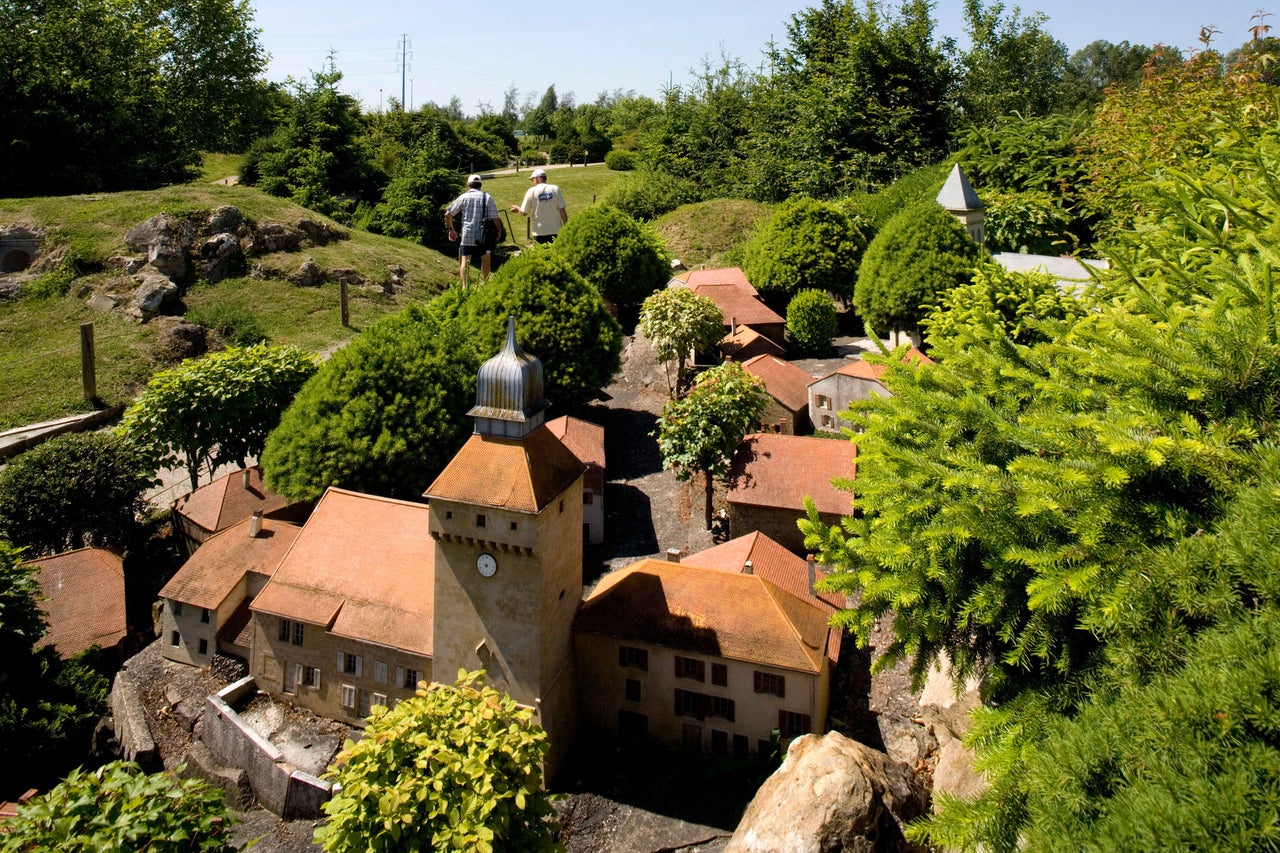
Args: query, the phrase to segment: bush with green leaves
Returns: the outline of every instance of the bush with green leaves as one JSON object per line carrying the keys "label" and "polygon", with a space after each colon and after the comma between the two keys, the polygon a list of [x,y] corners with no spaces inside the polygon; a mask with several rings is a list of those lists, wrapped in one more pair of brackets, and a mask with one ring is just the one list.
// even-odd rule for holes
{"label": "bush with green leaves", "polygon": [[894,331],[913,332],[947,292],[970,279],[972,270],[987,253],[971,239],[958,220],[931,199],[907,207],[889,221],[869,244],[858,273],[853,296],[854,307],[870,333],[884,338]]}
{"label": "bush with green leaves", "polygon": [[742,268],[747,277],[761,293],[791,296],[804,289],[822,290],[846,301],[852,296],[854,283],[868,241],[866,223],[837,204],[805,198],[794,198],[779,205],[771,216],[753,235],[748,243]]}
{"label": "bush with green leaves", "polygon": [[634,170],[636,165],[636,154],[632,151],[620,149],[615,149],[608,152],[605,158],[605,163],[607,168],[613,171],[625,172]]}
{"label": "bush with green leaves", "polygon": [[596,204],[577,214],[561,229],[553,246],[555,252],[567,261],[576,272],[597,288],[603,298],[617,307],[620,316],[633,315],[645,298],[666,284],[670,275],[664,248],[656,232],[645,228],[619,209],[603,204]]}
{"label": "bush with green leaves", "polygon": [[7,822],[0,838],[0,852],[9,853],[56,850],[71,853],[98,853],[102,851],[147,851],[151,853],[231,853],[234,849],[231,830],[234,820],[219,790],[198,779],[177,780],[165,773],[146,774],[135,763],[113,762],[94,771],[74,770],[50,791],[19,807],[17,817]]}
{"label": "bush with green leaves", "polygon": [[610,185],[601,198],[602,202],[617,208],[637,220],[650,221],[680,206],[703,200],[703,193],[693,181],[659,171],[639,170],[624,174]]}
{"label": "bush with green leaves", "polygon": [[[545,394],[550,402],[570,408],[593,398],[599,390],[609,384],[620,365],[622,329],[606,308],[597,289],[573,269],[558,250],[544,249],[524,252],[501,266],[488,282],[468,297],[460,309],[476,350],[487,358],[500,352],[506,341],[507,316],[515,315],[519,345],[543,362]],[[474,388],[474,376],[467,387]]]}
{"label": "bush with green leaves", "polygon": [[328,777],[342,786],[324,808],[329,820],[315,831],[316,839],[330,853],[388,853],[407,850],[460,851],[563,851],[554,838],[558,828],[548,794],[543,790],[540,766],[549,750],[545,732],[532,721],[532,712],[491,687],[482,685],[483,672],[459,672],[456,685],[428,684],[392,709],[375,705],[362,740],[346,743]]}
{"label": "bush with green leaves", "polygon": [[140,530],[139,518],[146,506],[145,493],[155,482],[153,470],[143,456],[128,440],[108,431],[66,434],[49,440],[11,459],[0,472],[0,534],[29,549],[29,556],[42,556],[89,546],[101,546],[125,549],[133,545]]}
{"label": "bush with green leaves", "polygon": [[441,248],[447,246],[447,235],[442,225],[444,208],[457,194],[461,176],[454,170],[444,166],[444,158],[437,145],[422,148],[402,164],[383,192],[382,200],[374,209],[371,222],[372,230],[394,237],[410,239],[425,245]]}
{"label": "bush with green leaves", "polygon": [[413,306],[376,322],[327,360],[300,391],[268,438],[260,460],[268,486],[292,500],[318,499],[330,485],[396,498],[417,499],[461,445],[472,426],[466,414],[474,402],[474,381],[479,362],[470,334],[458,319],[446,317],[433,308]]}
{"label": "bush with green leaves", "polygon": [[[711,299],[697,294],[686,287],[667,287],[645,298],[639,317],[639,329],[654,348],[657,357],[667,370],[668,391],[671,397],[683,396],[690,378],[687,363],[693,354],[709,348],[723,337],[725,328],[723,312]],[[670,371],[669,364],[676,361],[676,371],[673,377]]]}
{"label": "bush with green leaves", "polygon": [[297,393],[316,370],[316,357],[294,346],[276,347],[261,344],[246,348],[231,347],[198,359],[189,359],[178,366],[155,374],[132,406],[126,412],[119,429],[143,453],[152,468],[186,466],[193,491],[197,487],[201,469],[212,470],[224,463],[247,464],[247,458],[261,455],[267,437]]}
{"label": "bush with green leaves", "polygon": [[833,339],[837,333],[838,321],[835,307],[829,294],[822,291],[806,289],[799,292],[789,301],[786,312],[786,329],[791,343],[803,354],[818,356],[830,354]]}

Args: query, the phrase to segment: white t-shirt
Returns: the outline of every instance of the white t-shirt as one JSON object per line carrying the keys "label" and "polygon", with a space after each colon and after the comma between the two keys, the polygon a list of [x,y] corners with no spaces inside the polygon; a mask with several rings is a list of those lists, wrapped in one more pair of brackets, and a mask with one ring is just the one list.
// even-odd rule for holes
{"label": "white t-shirt", "polygon": [[532,219],[532,235],[537,236],[551,236],[557,234],[561,226],[560,211],[566,208],[566,203],[558,186],[547,183],[538,183],[531,187],[526,193],[520,206],[521,210]]}

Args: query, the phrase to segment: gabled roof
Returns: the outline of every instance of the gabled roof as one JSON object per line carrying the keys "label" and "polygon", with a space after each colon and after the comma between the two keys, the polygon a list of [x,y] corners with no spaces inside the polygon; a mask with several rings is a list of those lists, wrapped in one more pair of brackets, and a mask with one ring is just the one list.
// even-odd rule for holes
{"label": "gabled roof", "polygon": [[521,440],[476,434],[471,437],[424,494],[428,499],[437,498],[530,513],[539,512],[577,479],[584,472],[584,465],[544,424]]}
{"label": "gabled roof", "polygon": [[269,576],[274,572],[302,529],[295,525],[264,518],[260,534],[255,537],[249,534],[252,519],[247,519],[210,537],[159,592],[161,597],[197,607],[215,609],[221,606],[247,572],[254,571]]}
{"label": "gabled roof", "polygon": [[[258,508],[268,513],[283,507],[288,503],[283,497],[267,490],[262,479],[261,470],[257,465],[246,469],[233,471],[211,482],[176,500],[173,505],[174,509],[190,521],[208,532],[216,532],[250,517]],[[244,471],[248,471],[248,486],[244,485]]]}
{"label": "gabled roof", "polygon": [[547,429],[560,440],[583,465],[595,465],[601,468],[605,468],[604,428],[597,424],[568,416],[563,416],[546,423]]}
{"label": "gabled roof", "polygon": [[748,326],[739,324],[737,328],[719,341],[717,345],[720,352],[725,358],[733,358],[740,353],[761,350],[766,351],[760,354],[770,354],[781,356],[785,353],[784,349],[777,343]]}
{"label": "gabled roof", "polygon": [[[747,561],[752,563],[752,573],[771,582],[789,593],[831,612],[844,606],[843,596],[833,592],[816,593],[809,584],[809,561],[796,555],[763,533],[756,531],[681,559],[680,564],[733,573],[744,573]],[[825,576],[825,571],[815,567],[815,580]]]}
{"label": "gabled roof", "polygon": [[733,328],[733,323],[759,326],[785,324],[785,319],[772,310],[759,299],[756,289],[740,277],[728,276],[715,280],[706,274],[727,272],[723,270],[699,270],[689,272],[687,282],[689,290],[701,296],[711,299],[722,312],[725,325]]}
{"label": "gabled roof", "polygon": [[752,296],[757,296],[758,292],[750,282],[743,271],[738,267],[703,269],[689,271],[677,277],[684,281],[691,287],[706,285],[723,284],[734,285],[747,289]]}
{"label": "gabled roof", "polygon": [[853,479],[856,473],[856,446],[846,439],[832,439],[769,433],[747,435],[734,456],[729,477],[728,503],[795,510],[798,516],[803,513],[803,497],[811,497],[820,513],[844,515],[851,511],[852,495],[831,485],[831,478]]}
{"label": "gabled roof", "polygon": [[792,363],[772,355],[762,354],[742,363],[743,369],[763,380],[769,394],[790,411],[795,412],[807,409],[808,403],[808,385],[814,380],[811,375]]}
{"label": "gabled roof", "polygon": [[982,209],[983,205],[958,162],[953,167],[936,198],[938,204],[948,211],[965,211]]}
{"label": "gabled roof", "polygon": [[647,558],[635,564],[606,575],[580,609],[575,625],[577,630],[696,653],[811,673],[820,672],[831,639],[827,611],[787,592],[757,575],[737,575]]}
{"label": "gabled roof", "polygon": [[38,582],[44,600],[37,604],[47,617],[48,629],[40,644],[54,646],[61,657],[68,658],[96,644],[104,649],[114,646],[127,634],[123,563],[119,554],[103,548],[84,548],[29,561],[38,568]]}
{"label": "gabled roof", "polygon": [[330,487],[271,578],[252,603],[253,611],[325,626],[333,635],[375,643],[421,655],[431,656],[434,606],[434,544],[428,533],[428,507],[424,504],[373,496]]}
{"label": "gabled roof", "polygon": [[[883,363],[872,364],[863,358],[859,358],[845,363],[828,375],[829,376],[837,374],[879,382],[889,366]],[[935,365],[934,361],[913,346],[909,346],[903,356],[903,363]]]}

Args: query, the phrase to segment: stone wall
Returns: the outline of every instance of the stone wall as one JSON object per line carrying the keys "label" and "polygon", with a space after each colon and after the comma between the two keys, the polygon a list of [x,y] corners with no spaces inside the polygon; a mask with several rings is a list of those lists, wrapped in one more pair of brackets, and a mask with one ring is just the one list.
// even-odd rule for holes
{"label": "stone wall", "polygon": [[161,761],[146,717],[146,713],[139,696],[138,686],[132,675],[126,670],[121,670],[115,677],[109,699],[116,737],[120,745],[123,758],[137,763],[145,770],[151,773],[160,769]]}

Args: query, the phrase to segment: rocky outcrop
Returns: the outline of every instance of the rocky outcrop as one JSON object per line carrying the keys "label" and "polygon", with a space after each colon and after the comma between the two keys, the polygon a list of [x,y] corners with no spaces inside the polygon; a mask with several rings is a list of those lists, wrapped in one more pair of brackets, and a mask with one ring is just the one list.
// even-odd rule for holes
{"label": "rocky outcrop", "polygon": [[138,286],[125,312],[127,316],[144,323],[164,312],[165,308],[175,304],[178,296],[178,288],[172,281],[161,275],[152,274],[141,276]]}
{"label": "rocky outcrop", "polygon": [[969,798],[986,789],[986,781],[973,768],[973,754],[964,747],[962,740],[971,725],[970,713],[982,702],[976,680],[963,685],[958,694],[945,661],[931,671],[921,696],[921,718],[926,728],[937,741],[937,755],[933,773],[932,787],[934,811],[938,808],[938,794],[943,793],[962,798]]}
{"label": "rocky outcrop", "polygon": [[187,257],[187,248],[197,237],[195,226],[187,220],[181,220],[169,213],[161,213],[135,226],[125,234],[125,242],[130,251],[145,253],[146,263],[171,281],[182,281],[186,279],[189,269]]}
{"label": "rocky outcrop", "polygon": [[884,754],[833,731],[823,736],[807,735],[793,741],[780,768],[759,789],[725,849],[725,853],[769,853],[786,850],[795,853],[835,853],[841,851],[917,850],[903,838],[903,825],[924,812],[926,799],[910,772]]}

